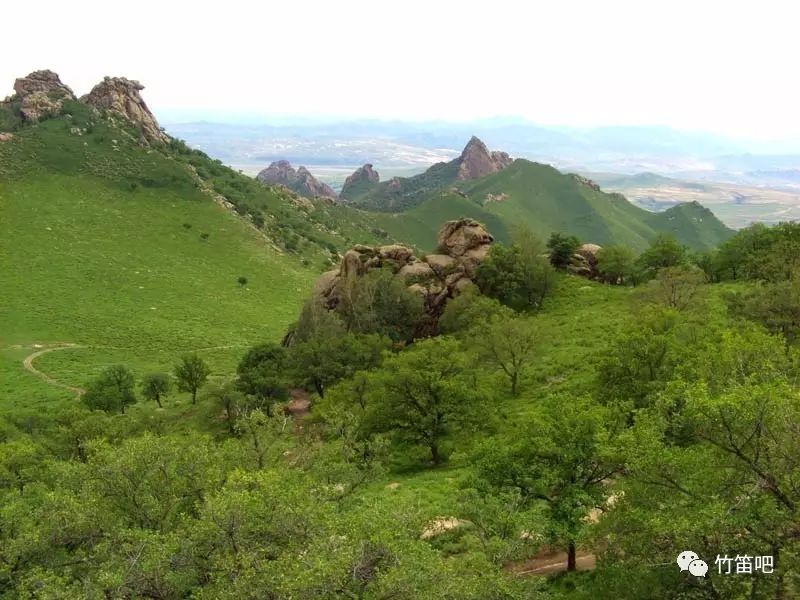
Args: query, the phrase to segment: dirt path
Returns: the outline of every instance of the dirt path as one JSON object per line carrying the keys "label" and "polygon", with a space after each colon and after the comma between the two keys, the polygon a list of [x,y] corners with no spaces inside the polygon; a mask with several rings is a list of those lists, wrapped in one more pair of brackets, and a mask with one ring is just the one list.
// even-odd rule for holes
{"label": "dirt path", "polygon": [[77,400],[85,393],[84,389],[68,385],[58,381],[46,374],[38,370],[33,364],[36,359],[45,354],[55,351],[83,347],[79,345],[71,343],[59,343],[42,348],[24,358],[22,363],[25,370],[33,374],[48,384],[57,387],[68,390],[74,393]]}
{"label": "dirt path", "polygon": [[[549,575],[566,571],[567,567],[567,555],[564,551],[555,553],[550,553],[526,560],[516,562],[506,565],[506,570],[511,573],[518,576],[526,576]],[[593,570],[596,565],[596,557],[591,553],[578,551],[576,558],[576,567],[578,571]]]}

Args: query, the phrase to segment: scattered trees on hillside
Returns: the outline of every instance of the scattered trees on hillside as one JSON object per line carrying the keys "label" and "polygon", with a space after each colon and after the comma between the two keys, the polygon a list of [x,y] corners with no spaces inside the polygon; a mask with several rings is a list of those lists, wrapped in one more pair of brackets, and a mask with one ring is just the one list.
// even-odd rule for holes
{"label": "scattered trees on hillside", "polygon": [[206,382],[211,371],[204,360],[196,354],[189,354],[182,357],[180,361],[174,368],[174,374],[178,383],[178,390],[191,393],[192,397],[192,404],[196,404],[197,392]]}
{"label": "scattered trees on hillside", "polygon": [[159,408],[162,408],[161,397],[169,392],[172,386],[172,382],[168,374],[162,373],[154,373],[145,376],[141,384],[141,391],[143,396],[147,399],[156,402]]}
{"label": "scattered trees on hillside", "polygon": [[794,342],[800,332],[800,280],[794,279],[775,283],[764,284],[743,292],[727,294],[726,299],[728,307],[732,314],[745,318],[763,325],[768,331],[781,334],[789,344]]}
{"label": "scattered trees on hillside", "polygon": [[125,407],[136,402],[134,387],[134,375],[125,365],[114,365],[104,370],[99,377],[90,382],[85,393],[82,397],[83,403],[91,409],[99,409],[108,412],[118,411],[124,415]]}

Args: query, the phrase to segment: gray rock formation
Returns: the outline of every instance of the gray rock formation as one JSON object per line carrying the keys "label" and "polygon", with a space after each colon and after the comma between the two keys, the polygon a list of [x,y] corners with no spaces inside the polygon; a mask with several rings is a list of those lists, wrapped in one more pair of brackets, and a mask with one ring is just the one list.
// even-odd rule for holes
{"label": "gray rock formation", "polygon": [[377,185],[380,181],[379,173],[375,171],[372,164],[366,164],[357,169],[354,173],[347,177],[341,191],[340,198],[348,198],[355,197],[372,186]]}
{"label": "gray rock formation", "polygon": [[58,75],[50,70],[33,71],[27,76],[16,80],[14,86],[15,95],[21,102],[20,114],[25,121],[36,122],[46,116],[58,113],[64,100],[75,100],[75,96],[71,89],[62,83]]}
{"label": "gray rock formation", "polygon": [[312,198],[322,197],[336,199],[338,194],[326,184],[320,182],[302,165],[296,171],[286,159],[274,162],[258,173],[257,179],[263,183],[273,185],[282,185],[307,198]]}
{"label": "gray rock formation", "polygon": [[568,265],[568,270],[576,274],[592,279],[598,278],[599,274],[597,270],[598,262],[598,253],[601,249],[601,246],[590,243],[585,243],[578,247],[572,258],[570,265]]}
{"label": "gray rock formation", "polygon": [[137,81],[127,79],[123,77],[105,77],[103,81],[96,85],[89,94],[80,99],[86,103],[98,109],[104,109],[119,115],[140,127],[145,140],[150,143],[163,143],[168,141],[168,136],[162,132],[156,120],[139,93],[144,87]]}

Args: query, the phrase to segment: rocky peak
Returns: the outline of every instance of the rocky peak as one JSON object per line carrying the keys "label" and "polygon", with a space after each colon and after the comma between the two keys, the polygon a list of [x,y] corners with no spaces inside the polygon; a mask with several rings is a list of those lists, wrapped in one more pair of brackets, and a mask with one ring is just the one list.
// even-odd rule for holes
{"label": "rocky peak", "polygon": [[122,77],[106,77],[99,83],[82,100],[86,103],[98,109],[104,109],[116,113],[141,127],[143,137],[149,142],[161,143],[167,141],[168,137],[161,130],[157,121],[139,93],[144,87],[139,82]]}
{"label": "rocky peak", "polygon": [[39,70],[31,73],[27,76],[16,80],[14,86],[15,95],[21,100],[20,113],[23,119],[34,123],[47,115],[57,113],[60,109],[64,100],[74,100],[75,96],[71,89],[62,83],[58,75],[51,70]]}
{"label": "rocky peak", "polygon": [[458,180],[470,180],[477,179],[492,174],[505,168],[511,164],[512,160],[507,153],[495,151],[490,152],[485,144],[477,137],[473,136],[468,142],[458,160],[459,165]]}
{"label": "rocky peak", "polygon": [[289,162],[285,160],[273,161],[269,166],[258,173],[257,179],[263,183],[273,185],[284,185],[302,196],[310,198],[323,197],[336,199],[338,194],[329,186],[319,181],[302,165],[296,171]]}
{"label": "rocky peak", "polygon": [[366,164],[354,171],[354,173],[347,177],[341,191],[341,197],[346,198],[351,194],[357,195],[360,188],[378,184],[380,180],[379,172],[375,171],[372,164]]}

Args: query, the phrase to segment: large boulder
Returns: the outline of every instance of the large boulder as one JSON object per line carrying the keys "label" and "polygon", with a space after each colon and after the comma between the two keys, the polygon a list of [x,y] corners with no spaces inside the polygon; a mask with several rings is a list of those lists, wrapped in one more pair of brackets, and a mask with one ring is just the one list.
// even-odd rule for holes
{"label": "large boulder", "polygon": [[602,248],[598,244],[586,243],[578,247],[573,258],[570,268],[575,273],[591,278],[595,278],[599,275],[597,269],[598,263],[598,253]]}
{"label": "large boulder", "polygon": [[139,93],[145,87],[137,81],[121,77],[106,77],[95,86],[82,100],[86,103],[98,109],[109,111],[123,117],[140,128],[144,139],[150,143],[164,143],[169,140],[168,136],[162,131],[155,117],[146,104]]}
{"label": "large boulder", "polygon": [[437,244],[439,251],[452,257],[457,258],[464,256],[468,251],[490,246],[494,239],[481,224],[473,219],[466,218],[445,223],[437,234]]}
{"label": "large boulder", "polygon": [[31,72],[27,77],[19,78],[15,81],[14,88],[17,98],[21,101],[20,108],[20,113],[24,121],[35,122],[46,116],[58,113],[65,100],[75,100],[75,96],[71,89],[62,83],[58,75],[49,69]]}
{"label": "large boulder", "polygon": [[430,265],[425,262],[418,262],[420,261],[407,264],[399,270],[398,275],[402,277],[406,280],[423,281],[431,280],[436,278],[436,274],[433,270]]}

